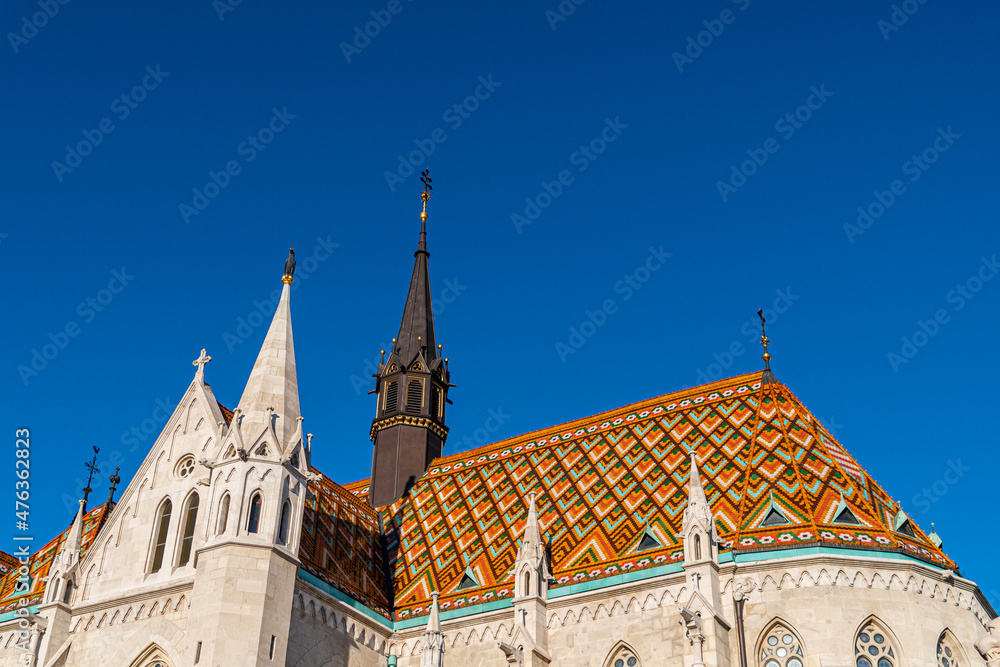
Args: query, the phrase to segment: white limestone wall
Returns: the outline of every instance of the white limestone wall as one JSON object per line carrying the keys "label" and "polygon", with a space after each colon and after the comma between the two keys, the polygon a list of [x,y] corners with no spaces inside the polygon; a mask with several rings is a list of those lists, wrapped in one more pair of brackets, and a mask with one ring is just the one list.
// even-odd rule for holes
{"label": "white limestone wall", "polygon": [[[880,619],[896,643],[897,667],[934,666],[938,638],[945,629],[952,631],[965,653],[959,665],[983,665],[973,643],[985,633],[990,613],[973,583],[958,578],[946,579],[939,570],[910,562],[822,556],[739,567],[734,579],[753,582],[744,617],[749,667],[759,667],[756,648],[762,634],[777,617],[799,635],[805,648],[805,667],[854,667],[853,643],[861,624],[872,615]],[[608,667],[607,662],[623,641],[635,651],[643,667],[692,667],[693,653],[676,608],[688,601],[692,593],[682,574],[551,600],[548,607],[548,641],[553,667]],[[506,667],[496,642],[510,639],[514,621],[512,609],[442,623],[447,642],[444,667]],[[716,645],[706,645],[705,662],[711,666],[725,660],[713,656],[714,649],[727,653],[731,665],[739,665],[733,598],[734,566],[722,567],[724,613],[733,630]],[[398,667],[419,667],[421,627],[394,635],[388,650],[399,657]]]}
{"label": "white limestone wall", "polygon": [[[72,617],[70,624],[69,648],[57,664],[67,667],[99,667],[113,666],[130,667],[139,655],[155,646],[175,665],[193,665],[194,644],[185,640],[189,617],[189,595],[182,591],[98,608],[86,609]],[[0,667],[24,667],[25,654],[7,641],[13,637],[11,631],[0,629]]]}
{"label": "white limestone wall", "polygon": [[385,667],[387,642],[390,634],[387,628],[299,579],[294,596],[290,631],[285,664],[289,667]]}
{"label": "white limestone wall", "polygon": [[[989,614],[972,583],[959,578],[945,578],[938,570],[906,562],[874,562],[845,557],[834,559],[806,559],[782,569],[746,568],[737,573],[736,580],[750,579],[756,589],[748,595],[745,615],[746,633],[751,667],[758,664],[752,659],[760,635],[775,618],[780,618],[800,637],[806,650],[806,667],[854,666],[853,641],[862,623],[873,616],[880,620],[894,641],[899,667],[937,665],[936,649],[938,640],[944,630],[949,629],[964,650],[960,665],[983,665],[973,643],[986,632]],[[724,598],[731,602],[731,586],[727,586]]]}

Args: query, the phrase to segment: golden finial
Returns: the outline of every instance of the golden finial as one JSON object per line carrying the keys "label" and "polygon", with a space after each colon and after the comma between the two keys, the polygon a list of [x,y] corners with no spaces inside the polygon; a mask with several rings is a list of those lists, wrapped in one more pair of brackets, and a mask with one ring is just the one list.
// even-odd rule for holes
{"label": "golden finial", "polygon": [[423,209],[420,218],[422,222],[426,222],[428,218],[426,207],[433,188],[431,187],[432,180],[429,175],[429,169],[425,169],[421,174],[421,180],[424,185],[424,189],[421,194],[421,198],[423,205]]}
{"label": "golden finial", "polygon": [[761,321],[762,332],[761,343],[764,349],[764,353],[761,358],[765,361],[765,366],[767,371],[770,371],[769,364],[771,357],[767,349],[769,344],[769,340],[766,335],[765,326],[766,321],[763,315],[763,309],[758,309],[758,315]]}

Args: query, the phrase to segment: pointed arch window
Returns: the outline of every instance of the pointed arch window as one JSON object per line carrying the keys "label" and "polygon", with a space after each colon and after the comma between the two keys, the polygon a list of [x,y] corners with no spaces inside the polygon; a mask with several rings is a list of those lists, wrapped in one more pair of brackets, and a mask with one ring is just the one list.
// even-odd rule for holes
{"label": "pointed arch window", "polygon": [[605,663],[605,667],[642,667],[642,663],[632,648],[623,642],[619,642],[612,650],[608,658]]}
{"label": "pointed arch window", "polygon": [[968,667],[968,663],[960,646],[950,631],[946,629],[941,635],[938,641],[937,648],[937,663],[938,667]]}
{"label": "pointed arch window", "polygon": [[802,643],[796,633],[783,623],[779,621],[772,624],[761,636],[758,649],[758,667],[803,667],[805,660],[805,655]]}
{"label": "pointed arch window", "polygon": [[282,506],[279,525],[278,539],[278,543],[283,545],[287,544],[290,520],[291,505],[289,501],[285,500]]}
{"label": "pointed arch window", "polygon": [[159,514],[155,538],[153,557],[150,572],[154,573],[158,572],[162,566],[172,510],[172,503],[168,498],[161,507]]}
{"label": "pointed arch window", "polygon": [[197,493],[193,493],[188,501],[184,529],[181,546],[181,550],[178,565],[183,566],[187,564],[190,560],[199,505],[199,497]]}
{"label": "pointed arch window", "polygon": [[873,618],[862,625],[861,629],[856,636],[854,650],[856,667],[898,667],[899,663],[898,651],[894,646],[890,636],[884,627]]}
{"label": "pointed arch window", "polygon": [[247,529],[247,533],[257,533],[259,529],[260,515],[261,515],[262,499],[261,494],[258,492],[252,495],[248,516]]}
{"label": "pointed arch window", "polygon": [[697,561],[702,559],[702,554],[701,535],[696,533],[694,536],[694,559]]}
{"label": "pointed arch window", "polygon": [[223,534],[227,527],[230,504],[230,494],[226,493],[221,500],[220,505],[216,534]]}

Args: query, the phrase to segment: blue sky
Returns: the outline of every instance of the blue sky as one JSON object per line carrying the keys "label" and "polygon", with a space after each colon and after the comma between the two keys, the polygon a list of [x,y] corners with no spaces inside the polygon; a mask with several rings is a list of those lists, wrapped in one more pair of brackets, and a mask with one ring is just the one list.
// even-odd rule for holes
{"label": "blue sky", "polygon": [[[0,112],[6,149],[0,267],[11,290],[4,340],[4,433],[28,426],[33,436],[31,529],[42,541],[66,526],[93,444],[130,479],[154,439],[129,440],[126,433],[162,426],[160,404],[175,404],[193,377],[191,362],[204,346],[213,358],[206,376],[222,403],[235,407],[265,331],[253,313],[277,286],[288,245],[297,247],[300,270],[292,304],[302,409],[318,468],[345,483],[370,474],[372,399],[358,383],[398,327],[418,233],[419,170],[430,165],[435,185],[428,229],[438,337],[452,363],[451,451],[486,441],[485,425],[501,422],[490,442],[761,366],[755,311],[769,306],[774,371],[927,531],[933,520],[949,554],[1000,605],[984,500],[996,472],[995,397],[986,391],[999,366],[996,165],[1000,8],[990,2],[858,2],[779,6],[755,0],[618,4],[600,0],[531,3],[352,2],[318,6],[255,0],[159,4],[54,2],[44,17],[37,0],[0,3],[6,43],[0,49],[6,96]],[[36,374],[20,371],[52,340],[64,344]],[[573,338],[589,314],[604,323],[588,338]],[[95,484],[95,501],[107,498],[106,470]],[[0,547],[12,549],[13,515]]]}

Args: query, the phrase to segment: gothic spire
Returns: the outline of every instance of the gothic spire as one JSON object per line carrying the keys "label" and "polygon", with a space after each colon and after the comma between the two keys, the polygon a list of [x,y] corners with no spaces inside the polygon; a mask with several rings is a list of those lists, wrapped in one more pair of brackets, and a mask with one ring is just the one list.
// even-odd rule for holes
{"label": "gothic spire", "polygon": [[423,210],[421,214],[421,228],[414,266],[395,349],[403,365],[408,367],[422,350],[428,366],[438,355],[435,339],[428,261],[429,256],[426,239],[426,222],[428,218],[426,208],[431,189],[429,176],[426,170],[422,175],[425,188],[421,195]]}
{"label": "gothic spire", "polygon": [[60,560],[66,567],[70,567],[78,560],[82,545],[82,537],[85,509],[85,502],[82,498],[79,502],[79,507],[66,539],[61,548],[60,553]]}
{"label": "gothic spire", "polygon": [[531,492],[529,499],[529,505],[526,523],[522,539],[520,550],[519,557],[523,554],[529,553],[539,545],[545,546],[541,537],[535,503],[535,493]]}
{"label": "gothic spire", "polygon": [[433,600],[428,623],[422,638],[421,655],[420,663],[421,667],[442,667],[445,648],[445,638],[441,630],[438,599],[439,593],[435,590],[432,594]]}
{"label": "gothic spire", "polygon": [[292,440],[298,428],[299,402],[290,309],[290,291],[293,278],[287,271],[282,279],[283,287],[277,308],[237,408],[242,415],[240,427],[245,437],[253,438],[272,421],[279,441],[278,448],[283,447]]}
{"label": "gothic spire", "polygon": [[701,481],[695,455],[692,451],[691,456],[691,469],[688,488],[688,504],[683,516],[683,529],[686,533],[691,522],[694,521],[702,523],[705,530],[709,529],[713,522],[711,509]]}
{"label": "gothic spire", "polygon": [[448,431],[445,421],[448,390],[451,386],[447,364],[441,357],[441,348],[436,344],[429,279],[428,256],[426,238],[427,202],[431,193],[431,179],[425,170],[421,177],[425,187],[421,195],[423,206],[420,237],[399,333],[387,358],[380,360],[375,378],[378,403],[370,434],[374,444],[372,475],[368,501],[374,506],[383,507],[397,501],[423,476],[433,460],[441,455]]}

